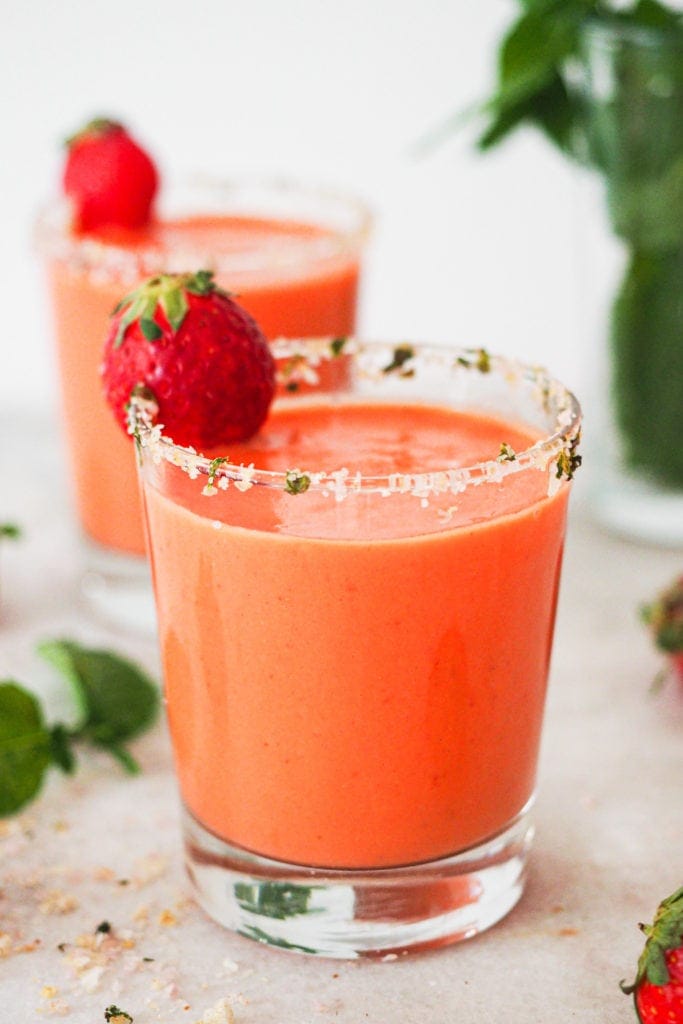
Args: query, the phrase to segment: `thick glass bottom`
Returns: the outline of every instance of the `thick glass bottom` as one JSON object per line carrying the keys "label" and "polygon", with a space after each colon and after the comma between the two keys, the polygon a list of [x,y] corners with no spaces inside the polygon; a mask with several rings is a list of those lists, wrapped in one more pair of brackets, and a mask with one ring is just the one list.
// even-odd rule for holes
{"label": "thick glass bottom", "polygon": [[155,635],[157,623],[149,567],[145,558],[107,549],[85,538],[82,542],[84,557],[84,569],[80,584],[83,603],[91,616],[108,627],[117,631],[150,637]]}
{"label": "thick glass bottom", "polygon": [[284,950],[336,958],[380,957],[404,952],[425,950],[467,939],[495,924],[511,910],[522,894],[533,830],[526,811],[508,829],[482,844],[441,860],[394,868],[341,870],[300,866],[264,858],[232,846],[207,831],[185,809],[183,823],[187,869],[200,904],[213,919],[241,935]]}

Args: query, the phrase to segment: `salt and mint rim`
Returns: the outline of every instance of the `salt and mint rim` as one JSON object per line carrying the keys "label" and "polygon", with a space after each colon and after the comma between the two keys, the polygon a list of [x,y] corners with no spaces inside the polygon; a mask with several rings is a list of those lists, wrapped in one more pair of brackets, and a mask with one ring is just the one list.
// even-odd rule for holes
{"label": "salt and mint rim", "polygon": [[[564,480],[571,480],[582,459],[577,453],[580,438],[581,409],[573,394],[544,370],[477,349],[416,345],[391,345],[348,338],[299,340],[279,339],[271,344],[272,353],[279,362],[278,379],[285,390],[296,391],[301,384],[316,385],[321,363],[339,359],[342,355],[354,357],[356,373],[369,382],[393,377],[410,381],[421,367],[435,366],[456,374],[496,374],[506,385],[524,388],[542,413],[554,420],[555,430],[521,452],[515,452],[502,440],[500,451],[493,458],[464,467],[451,467],[425,472],[394,473],[383,476],[366,476],[341,468],[323,471],[298,466],[283,472],[230,463],[228,455],[210,460],[192,448],[178,445],[163,433],[163,424],[156,423],[157,406],[142,390],[132,396],[129,411],[129,432],[134,436],[140,459],[146,452],[154,463],[168,462],[188,474],[191,479],[207,478],[201,492],[209,498],[232,485],[243,492],[255,485],[268,486],[296,495],[311,491],[333,496],[339,502],[351,493],[372,492],[386,496],[410,493],[427,505],[430,497],[446,494],[460,494],[469,487],[501,481],[509,475],[530,469],[548,473],[548,495],[555,493]],[[372,396],[350,394],[351,400]],[[314,391],[305,397],[317,401]]]}
{"label": "salt and mint rim", "polygon": [[188,266],[201,266],[234,281],[235,285],[255,274],[284,273],[336,261],[359,251],[370,234],[373,217],[369,209],[358,197],[328,188],[302,185],[285,178],[219,179],[198,177],[175,186],[170,185],[162,191],[160,222],[180,220],[194,217],[231,216],[248,219],[263,219],[323,229],[323,235],[298,237],[290,233],[265,245],[262,238],[257,245],[218,249],[196,244],[189,240],[183,244],[130,246],[87,234],[74,234],[71,229],[72,213],[69,201],[61,196],[46,204],[37,217],[34,233],[35,246],[40,255],[62,262],[75,271],[92,274],[97,280],[125,285],[159,273],[185,272]]}

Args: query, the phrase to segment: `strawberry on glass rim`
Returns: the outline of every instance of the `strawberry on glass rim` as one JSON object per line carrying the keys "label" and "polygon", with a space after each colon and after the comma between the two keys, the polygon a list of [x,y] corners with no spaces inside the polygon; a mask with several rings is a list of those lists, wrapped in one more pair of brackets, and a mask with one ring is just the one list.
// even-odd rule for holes
{"label": "strawberry on glass rim", "polygon": [[639,925],[646,937],[646,943],[639,959],[635,980],[630,984],[621,983],[622,990],[627,994],[633,994],[637,1016],[640,1024],[683,1024],[683,886],[660,903],[652,925]]}
{"label": "strawberry on glass rim", "polygon": [[153,201],[158,187],[158,172],[151,158],[130,135],[122,123],[101,117],[92,120],[66,141],[67,155],[62,181],[64,193],[71,201],[73,209],[73,226],[76,231],[90,232],[105,228],[133,229],[142,227],[150,221]]}
{"label": "strawberry on glass rim", "polygon": [[156,403],[160,423],[177,444],[203,451],[252,437],[266,418],[275,390],[275,363],[267,342],[256,322],[230,295],[215,284],[212,271],[201,270],[195,273],[159,275],[151,278],[121,300],[115,310],[105,345],[101,370],[106,398],[123,430],[128,431],[128,407],[132,393],[142,392]]}
{"label": "strawberry on glass rim", "polygon": [[[642,609],[642,618],[649,627],[657,648],[667,656],[672,670],[683,686],[683,575],[680,575],[649,604]],[[660,682],[667,673],[662,671],[656,681]]]}

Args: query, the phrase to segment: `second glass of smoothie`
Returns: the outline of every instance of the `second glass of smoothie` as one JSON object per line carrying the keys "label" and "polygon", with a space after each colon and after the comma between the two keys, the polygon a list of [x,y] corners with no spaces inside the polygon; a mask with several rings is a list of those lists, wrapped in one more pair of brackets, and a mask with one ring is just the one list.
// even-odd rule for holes
{"label": "second glass of smoothie", "polygon": [[362,254],[371,222],[365,205],[345,195],[303,188],[289,182],[203,182],[165,191],[155,220],[137,231],[110,229],[87,235],[72,233],[67,206],[56,202],[40,216],[37,232],[38,249],[45,265],[54,319],[65,433],[77,509],[86,549],[85,595],[94,611],[125,627],[149,627],[152,607],[144,558],[144,538],[131,444],[114,422],[103,397],[100,376],[102,348],[113,308],[123,295],[152,274],[198,267],[214,271],[219,285],[234,294],[258,322],[266,337],[346,335],[355,329]]}

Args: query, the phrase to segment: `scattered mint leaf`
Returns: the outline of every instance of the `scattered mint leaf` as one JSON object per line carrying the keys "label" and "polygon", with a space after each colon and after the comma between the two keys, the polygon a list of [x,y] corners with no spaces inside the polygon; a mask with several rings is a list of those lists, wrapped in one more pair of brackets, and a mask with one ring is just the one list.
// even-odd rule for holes
{"label": "scattered mint leaf", "polygon": [[21,528],[16,524],[7,522],[5,523],[0,523],[0,538],[17,539],[21,536]]}
{"label": "scattered mint leaf", "polygon": [[130,773],[138,771],[138,765],[125,747],[126,742],[150,726],[158,714],[159,696],[156,686],[135,664],[108,651],[90,650],[70,640],[51,640],[40,645],[38,651],[70,684],[78,703],[79,721],[72,729],[62,723],[46,726],[40,702],[35,696],[12,680],[0,681],[0,817],[15,813],[38,794],[49,765],[58,766],[64,773],[72,773],[77,766],[73,748],[78,741],[86,741],[109,752]]}
{"label": "scattered mint leaf", "polygon": [[228,462],[228,458],[223,456],[219,456],[211,460],[208,469],[208,485],[213,486],[218,471],[221,466]]}
{"label": "scattered mint leaf", "polygon": [[75,771],[76,765],[76,760],[72,748],[72,739],[68,730],[63,724],[57,723],[50,731],[50,749],[51,761],[67,774],[71,774]]}
{"label": "scattered mint leaf", "polygon": [[114,1005],[111,1005],[104,1010],[104,1019],[107,1024],[133,1024],[134,1018],[125,1011]]}
{"label": "scattered mint leaf", "polygon": [[410,375],[410,371],[404,365],[415,356],[414,347],[407,345],[396,346],[393,352],[391,361],[381,370],[385,375],[395,371],[400,371],[401,375]]}
{"label": "scattered mint leaf", "polygon": [[491,358],[487,350],[481,348],[474,351],[471,356],[459,356],[456,361],[458,365],[461,365],[467,368],[473,368],[482,373],[488,373],[491,369]]}
{"label": "scattered mint leaf", "polygon": [[74,737],[86,740],[109,751],[129,771],[137,771],[137,764],[122,745],[152,725],[159,709],[159,690],[149,677],[135,664],[108,651],[85,648],[71,640],[50,640],[39,645],[38,653],[55,667],[71,686],[80,711],[80,720],[73,732]]}
{"label": "scattered mint leaf", "polygon": [[333,357],[338,357],[342,352],[348,340],[346,337],[336,337],[330,341],[330,350]]}
{"label": "scattered mint leaf", "polygon": [[300,473],[296,470],[291,470],[286,473],[285,484],[285,491],[290,494],[295,495],[303,493],[307,491],[311,482],[310,475]]}
{"label": "scattered mint leaf", "polygon": [[51,743],[50,734],[44,723],[41,706],[34,696],[11,680],[0,682],[0,817],[15,813],[36,796],[42,785],[44,776],[51,759]]}

